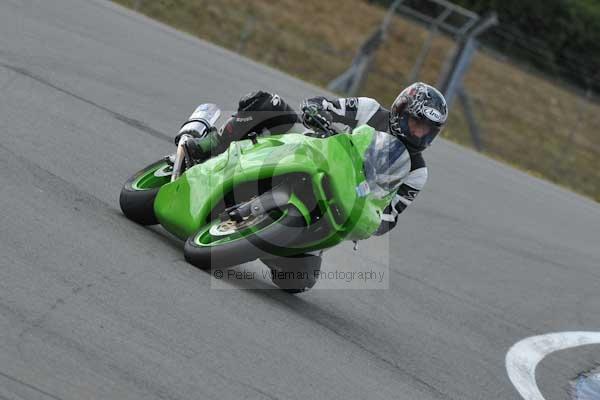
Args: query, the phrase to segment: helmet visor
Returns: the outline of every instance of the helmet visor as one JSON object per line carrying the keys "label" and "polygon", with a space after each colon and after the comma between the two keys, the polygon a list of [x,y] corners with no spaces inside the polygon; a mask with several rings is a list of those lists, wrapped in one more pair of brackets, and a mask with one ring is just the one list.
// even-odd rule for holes
{"label": "helmet visor", "polygon": [[412,116],[410,116],[408,122],[409,126],[409,130],[412,136],[421,139],[426,138],[431,135],[435,136],[440,128],[427,119],[423,118],[419,119]]}
{"label": "helmet visor", "polygon": [[427,119],[423,118],[419,119],[412,116],[409,116],[408,123],[410,135],[410,140],[416,145],[423,148],[428,147],[435,138],[439,133],[441,129],[440,126]]}

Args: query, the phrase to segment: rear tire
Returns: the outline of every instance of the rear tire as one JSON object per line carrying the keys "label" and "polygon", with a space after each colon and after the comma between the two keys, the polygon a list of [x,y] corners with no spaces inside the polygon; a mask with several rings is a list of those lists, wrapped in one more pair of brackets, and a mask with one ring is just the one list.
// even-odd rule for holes
{"label": "rear tire", "polygon": [[282,251],[289,245],[298,239],[305,231],[304,219],[294,206],[290,206],[287,210],[272,212],[268,215],[260,216],[261,220],[257,221],[253,226],[245,229],[254,231],[244,233],[244,229],[234,231],[230,235],[216,236],[212,234],[223,224],[218,220],[213,221],[188,238],[184,247],[184,255],[187,261],[200,269],[221,268],[226,268],[252,261],[262,257],[269,257]]}
{"label": "rear tire", "polygon": [[156,172],[167,168],[169,164],[164,160],[160,160],[146,167],[128,179],[123,186],[120,195],[119,201],[122,212],[129,219],[141,225],[154,225],[159,223],[154,213],[154,201],[156,196],[162,185],[170,181],[170,176],[158,177],[154,176]]}

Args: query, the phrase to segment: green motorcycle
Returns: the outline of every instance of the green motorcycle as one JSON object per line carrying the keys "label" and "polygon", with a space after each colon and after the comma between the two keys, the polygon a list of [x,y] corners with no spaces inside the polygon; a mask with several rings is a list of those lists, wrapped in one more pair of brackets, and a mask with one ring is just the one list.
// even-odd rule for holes
{"label": "green motorcycle", "polygon": [[[121,209],[128,218],[143,225],[159,224],[172,234],[185,241],[184,254],[187,261],[200,268],[226,268],[261,258],[268,266],[273,259],[292,259],[298,255],[332,247],[345,240],[357,242],[372,236],[380,225],[382,211],[389,203],[407,171],[396,162],[405,149],[401,142],[390,135],[365,125],[354,129],[352,133],[338,133],[328,124],[319,123],[319,128],[306,134],[290,133],[261,137],[251,135],[251,139],[233,142],[225,152],[196,165],[186,154],[184,144],[190,137],[184,134],[179,141],[176,154],[151,164],[130,178],[123,187],[120,197]],[[220,115],[217,105],[205,104],[196,109],[195,118],[207,129],[211,129]],[[290,291],[302,291],[303,286]]]}

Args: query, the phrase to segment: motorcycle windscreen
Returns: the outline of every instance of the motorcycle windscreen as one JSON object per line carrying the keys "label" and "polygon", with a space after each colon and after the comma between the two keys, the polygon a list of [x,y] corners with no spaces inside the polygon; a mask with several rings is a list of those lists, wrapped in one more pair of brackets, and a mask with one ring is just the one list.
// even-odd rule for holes
{"label": "motorcycle windscreen", "polygon": [[403,180],[410,171],[411,165],[410,160],[410,156],[403,143],[398,139],[392,135],[385,132],[376,131],[372,141],[365,154],[364,167],[371,194],[375,197],[380,199],[397,190],[400,186]]}

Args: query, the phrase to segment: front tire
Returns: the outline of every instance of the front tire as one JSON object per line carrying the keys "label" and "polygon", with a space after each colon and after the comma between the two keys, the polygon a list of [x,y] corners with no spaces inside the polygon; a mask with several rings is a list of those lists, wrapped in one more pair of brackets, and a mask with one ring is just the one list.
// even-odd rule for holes
{"label": "front tire", "polygon": [[303,234],[305,230],[304,219],[295,207],[289,205],[288,209],[271,211],[267,214],[259,216],[249,223],[244,221],[245,226],[235,226],[234,221],[225,221],[215,220],[201,229],[195,234],[189,237],[184,246],[184,254],[187,261],[200,269],[221,268],[226,268],[252,261],[262,257],[268,257],[279,253]]}
{"label": "front tire", "polygon": [[128,179],[123,186],[120,195],[119,201],[122,212],[129,219],[141,225],[150,225],[159,224],[154,212],[154,200],[161,186],[170,181],[170,165],[164,159],[149,165]]}

